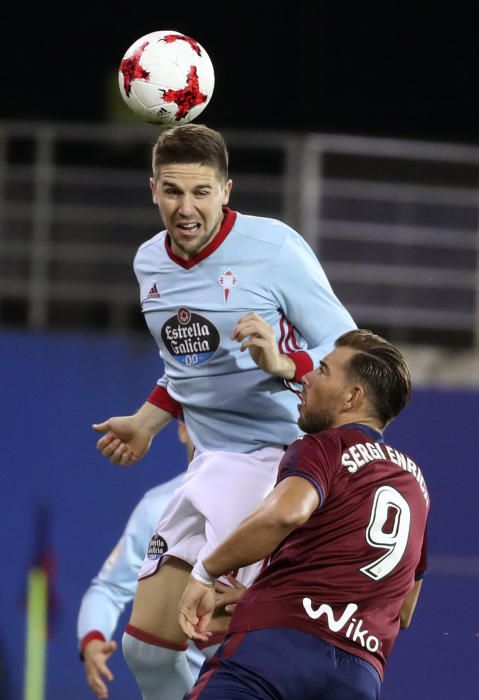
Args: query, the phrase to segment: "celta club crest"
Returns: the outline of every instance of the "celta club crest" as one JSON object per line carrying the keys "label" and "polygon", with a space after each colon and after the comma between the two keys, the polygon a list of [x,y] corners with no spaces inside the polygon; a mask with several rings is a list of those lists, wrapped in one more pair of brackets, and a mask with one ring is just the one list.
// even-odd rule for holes
{"label": "celta club crest", "polygon": [[237,285],[237,279],[231,270],[227,270],[219,277],[218,282],[223,288],[224,298],[225,303],[229,302],[228,301],[229,295],[232,288]]}

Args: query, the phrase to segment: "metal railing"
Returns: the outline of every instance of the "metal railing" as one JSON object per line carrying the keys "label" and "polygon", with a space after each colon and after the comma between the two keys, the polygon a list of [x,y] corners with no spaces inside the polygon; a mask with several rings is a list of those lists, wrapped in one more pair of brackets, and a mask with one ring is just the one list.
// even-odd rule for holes
{"label": "metal railing", "polygon": [[479,149],[460,145],[352,137],[309,135],[306,140],[303,169],[308,181],[301,189],[302,199],[300,230],[322,259],[334,288],[356,318],[364,325],[387,328],[390,336],[400,340],[439,338],[444,342],[479,343],[478,206]]}
{"label": "metal railing", "polygon": [[[337,293],[359,324],[385,330],[393,339],[421,343],[427,338],[445,343],[479,344],[478,202],[479,149],[469,146],[357,137],[224,130],[231,154],[234,185],[232,205],[240,211],[283,219],[303,234],[317,253]],[[152,205],[148,185],[150,153],[157,131],[148,125],[110,125],[20,124],[0,123],[0,308],[4,322],[15,321],[37,329],[61,325],[93,325],[126,330],[137,324],[137,285],[130,265],[137,246],[162,228],[156,208]]]}

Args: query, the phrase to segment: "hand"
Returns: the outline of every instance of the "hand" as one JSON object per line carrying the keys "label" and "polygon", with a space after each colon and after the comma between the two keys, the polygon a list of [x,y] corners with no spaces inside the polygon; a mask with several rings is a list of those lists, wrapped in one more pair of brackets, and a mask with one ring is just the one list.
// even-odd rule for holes
{"label": "hand", "polygon": [[236,604],[247,589],[247,587],[242,584],[232,575],[228,574],[227,578],[231,585],[225,584],[218,580],[215,583],[215,589],[216,595],[215,608],[224,608],[225,612],[232,615],[236,606]]}
{"label": "hand", "polygon": [[99,424],[93,424],[92,428],[98,432],[105,433],[105,435],[97,441],[97,449],[101,451],[102,455],[107,458],[114,464],[118,464],[122,466],[128,466],[132,464],[142,457],[149,450],[154,434],[149,430],[141,425],[137,415],[117,417],[111,418],[104,422]]}
{"label": "hand", "polygon": [[115,651],[117,647],[116,641],[103,641],[95,639],[87,644],[83,651],[84,669],[88,685],[92,692],[99,698],[104,699],[108,698],[108,691],[107,687],[103,681],[102,677],[111,682],[115,678],[105,663]]}
{"label": "hand", "polygon": [[290,380],[294,378],[296,370],[294,362],[286,355],[280,354],[273,327],[269,324],[256,313],[249,313],[238,320],[231,336],[232,340],[242,341],[240,348],[241,352],[248,349],[253,360],[260,368],[269,373]]}
{"label": "hand", "polygon": [[183,594],[178,607],[179,619],[180,626],[183,631],[190,639],[202,641],[207,641],[212,634],[206,631],[215,608],[215,592],[213,586],[203,584],[190,576],[189,582]]}

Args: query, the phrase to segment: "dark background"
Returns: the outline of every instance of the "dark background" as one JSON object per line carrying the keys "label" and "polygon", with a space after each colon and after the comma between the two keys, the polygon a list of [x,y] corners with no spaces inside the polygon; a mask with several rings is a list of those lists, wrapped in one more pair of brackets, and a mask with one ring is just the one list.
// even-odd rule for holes
{"label": "dark background", "polygon": [[[137,38],[153,30],[172,29],[191,35],[207,48],[217,72],[215,93],[201,120],[216,128],[242,128],[364,134],[479,143],[478,98],[479,71],[478,50],[479,2],[414,3],[303,2],[275,3],[258,0],[210,2],[70,2],[53,9],[49,3],[27,4],[10,0],[0,12],[0,120],[106,121],[112,93],[119,102],[116,74],[122,55]],[[143,348],[127,338],[2,333],[0,365],[8,369],[2,382],[5,411],[15,418],[3,448],[0,488],[3,521],[9,523],[5,554],[9,579],[0,596],[0,698],[21,698],[23,666],[25,573],[32,560],[35,506],[39,503],[51,508],[53,552],[57,568],[52,584],[59,605],[49,639],[47,700],[90,698],[76,653],[75,622],[81,595],[124,527],[126,515],[146,489],[184,468],[173,434],[161,441],[136,471],[118,470],[103,462],[95,450],[90,423],[122,410],[133,411],[157,375],[157,356],[148,337]],[[477,693],[477,502],[478,478],[473,468],[478,407],[477,392],[452,392],[420,389],[405,417],[391,428],[391,440],[419,460],[431,485],[432,505],[430,540],[431,568],[412,628],[400,638],[392,656],[384,691],[384,700],[428,698],[471,700]],[[119,651],[111,664],[117,678],[111,698],[134,698],[133,682]]]}
{"label": "dark background", "polygon": [[408,2],[359,3],[338,1],[273,3],[268,1],[147,3],[140,0],[128,3],[65,3],[55,10],[47,3],[28,8],[22,3],[8,3],[1,16],[2,52],[0,115],[2,119],[40,119],[95,122],[107,119],[109,93],[115,90],[116,70],[124,52],[137,38],[153,30],[172,29],[193,36],[208,50],[216,70],[216,91],[201,120],[216,128],[232,127],[388,135],[448,141],[478,142],[477,94],[479,73],[477,31],[479,16],[479,2],[448,3]]}

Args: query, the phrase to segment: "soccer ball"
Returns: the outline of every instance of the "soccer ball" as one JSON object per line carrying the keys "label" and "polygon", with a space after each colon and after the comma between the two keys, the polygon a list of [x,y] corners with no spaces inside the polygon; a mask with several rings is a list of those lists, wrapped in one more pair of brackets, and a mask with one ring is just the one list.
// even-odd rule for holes
{"label": "soccer ball", "polygon": [[195,40],[178,32],[165,30],[149,33],[135,41],[125,53],[119,68],[119,88],[124,101],[133,112],[145,121],[167,127],[184,124],[193,120],[201,113],[210,101],[214,87],[214,71],[212,63],[205,49]]}

